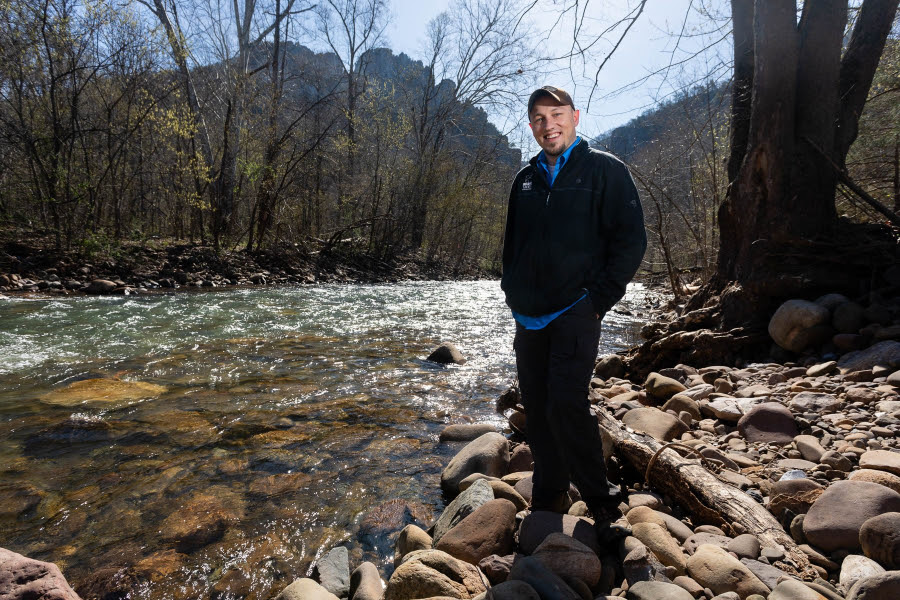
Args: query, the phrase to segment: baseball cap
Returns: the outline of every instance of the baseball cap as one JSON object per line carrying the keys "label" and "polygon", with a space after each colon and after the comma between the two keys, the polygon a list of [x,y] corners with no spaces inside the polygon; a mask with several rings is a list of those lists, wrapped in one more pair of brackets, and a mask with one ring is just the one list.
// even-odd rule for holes
{"label": "baseball cap", "polygon": [[560,88],[548,85],[540,88],[534,91],[529,98],[527,108],[529,118],[534,105],[538,99],[544,96],[548,96],[554,99],[561,104],[570,106],[575,109],[574,103],[568,92]]}

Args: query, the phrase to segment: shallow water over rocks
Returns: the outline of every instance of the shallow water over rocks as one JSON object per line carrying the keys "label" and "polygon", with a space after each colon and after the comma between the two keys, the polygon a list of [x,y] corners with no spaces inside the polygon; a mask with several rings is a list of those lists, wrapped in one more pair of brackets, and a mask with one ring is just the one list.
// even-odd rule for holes
{"label": "shallow water over rocks", "polygon": [[[514,377],[512,342],[514,327],[497,282],[484,281],[250,289],[148,296],[0,301],[0,546],[35,558],[56,562],[81,595],[128,589],[137,598],[265,598],[308,571],[315,558],[337,544],[349,547],[352,564],[372,559],[387,577],[392,569],[393,535],[408,522],[427,526],[444,505],[437,484],[441,470],[460,444],[438,442],[438,432],[450,422],[506,423],[494,411],[494,401]],[[636,315],[610,313],[604,321],[604,352],[634,344],[647,296],[637,285],[618,308]],[[453,341],[467,359],[466,365],[440,366],[423,360],[442,341]]]}

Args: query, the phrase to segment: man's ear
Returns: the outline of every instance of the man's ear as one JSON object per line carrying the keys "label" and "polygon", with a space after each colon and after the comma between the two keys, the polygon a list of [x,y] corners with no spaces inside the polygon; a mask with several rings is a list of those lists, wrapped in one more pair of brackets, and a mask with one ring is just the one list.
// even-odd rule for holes
{"label": "man's ear", "polygon": [[577,126],[579,122],[580,112],[579,110],[574,110],[574,124]]}

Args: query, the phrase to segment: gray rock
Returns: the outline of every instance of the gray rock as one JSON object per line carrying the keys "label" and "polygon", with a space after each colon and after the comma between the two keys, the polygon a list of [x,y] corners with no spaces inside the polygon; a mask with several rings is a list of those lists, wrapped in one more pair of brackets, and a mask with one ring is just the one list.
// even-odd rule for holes
{"label": "gray rock", "polygon": [[842,333],[858,333],[861,328],[865,325],[864,308],[855,302],[847,302],[840,305],[834,309],[832,319],[832,325],[837,332]]}
{"label": "gray rock", "polygon": [[824,375],[828,375],[837,370],[837,361],[828,361],[823,363],[819,363],[808,368],[806,372],[806,377],[818,377]]}
{"label": "gray rock", "polygon": [[789,403],[790,408],[797,412],[806,413],[828,414],[841,407],[842,403],[839,399],[830,394],[817,392],[800,392],[793,397]]}
{"label": "gray rock", "polygon": [[856,582],[885,572],[884,568],[872,559],[865,556],[850,554],[844,558],[842,562],[839,577],[839,583],[841,588],[845,591],[849,591]]}
{"label": "gray rock", "polygon": [[492,600],[542,600],[540,595],[529,584],[524,581],[518,580],[509,580],[492,587],[490,591],[490,596]]}
{"label": "gray rock", "polygon": [[484,480],[478,480],[453,500],[445,509],[434,526],[433,533],[433,544],[437,544],[446,533],[479,507],[494,499],[493,492],[488,482]]}
{"label": "gray rock", "polygon": [[601,549],[598,543],[597,535],[591,520],[584,518],[544,511],[535,511],[526,516],[519,529],[519,544],[521,551],[527,554],[532,554],[543,541],[552,533],[563,533],[577,540],[599,554]]}
{"label": "gray rock", "polygon": [[685,412],[689,413],[694,420],[701,420],[701,414],[698,402],[682,393],[673,396],[667,400],[660,410],[665,411],[672,411],[678,414]]}
{"label": "gray rock", "polygon": [[669,583],[656,581],[640,581],[629,587],[625,597],[630,600],[694,600],[694,597],[687,591],[681,587],[673,583]]}
{"label": "gray rock", "polygon": [[304,578],[296,580],[281,591],[275,600],[338,600],[340,599],[312,579]]}
{"label": "gray rock", "polygon": [[865,521],[860,530],[859,539],[864,555],[875,560],[889,569],[900,569],[900,512],[890,512],[875,516]]}
{"label": "gray rock", "polygon": [[542,599],[575,600],[582,600],[581,596],[577,593],[558,575],[545,566],[541,561],[534,557],[526,556],[515,562],[510,572],[509,580],[515,580],[524,581],[536,591]]}
{"label": "gray rock", "polygon": [[783,445],[790,444],[799,433],[793,416],[790,410],[778,402],[766,402],[755,406],[739,419],[737,427],[742,436],[749,442],[772,443]]}
{"label": "gray rock", "polygon": [[351,573],[349,593],[350,600],[381,600],[384,593],[384,585],[377,568],[372,562],[363,562]]}
{"label": "gray rock", "polygon": [[787,574],[779,569],[769,564],[754,560],[741,557],[740,561],[744,565],[770,589],[774,589],[780,579],[784,578]]}
{"label": "gray rock", "polygon": [[759,556],[760,550],[760,544],[757,538],[752,534],[742,534],[734,538],[725,549],[737,555],[739,559],[746,558],[751,559],[755,559]]}
{"label": "gray rock", "polygon": [[79,596],[69,585],[58,568],[55,564],[32,559],[0,547],[0,597],[4,600],[80,600]]}
{"label": "gray rock", "polygon": [[466,361],[460,352],[452,343],[444,342],[427,357],[428,361],[444,364],[449,364],[453,363],[458,364],[464,364]]}
{"label": "gray rock", "polygon": [[895,600],[900,597],[900,571],[887,571],[882,574],[858,581],[853,587],[847,595],[846,600]]}
{"label": "gray rock", "polygon": [[854,550],[860,548],[859,535],[862,525],[869,519],[882,513],[900,511],[900,494],[878,484],[859,481],[837,481],[829,486],[813,504],[804,519],[803,531],[810,544],[828,552],[841,549]]}
{"label": "gray rock", "polygon": [[838,362],[838,366],[842,373],[867,370],[879,365],[892,368],[900,367],[900,341],[886,340],[877,343],[866,349],[848,353],[842,356]]}
{"label": "gray rock", "polygon": [[691,535],[683,544],[684,548],[688,554],[694,554],[700,546],[710,544],[720,548],[727,548],[733,539],[723,535],[700,532]]}
{"label": "gray rock", "polygon": [[822,326],[826,325],[830,318],[829,310],[820,305],[803,300],[795,299],[783,303],[773,315],[768,325],[768,333],[777,344],[787,350],[794,352],[801,352],[811,345],[822,341]]}
{"label": "gray rock", "polygon": [[316,564],[316,571],[320,585],[333,594],[339,597],[345,598],[349,596],[350,581],[349,554],[346,547],[338,546],[327,552]]}
{"label": "gray rock", "polygon": [[729,397],[721,397],[713,400],[704,406],[701,406],[701,411],[705,408],[711,412],[714,417],[730,423],[737,423],[743,415],[744,412],[738,399]]}
{"label": "gray rock", "polygon": [[671,578],[666,575],[669,568],[664,566],[644,545],[635,539],[636,547],[631,549],[623,559],[622,566],[626,581],[627,580],[631,586],[640,581],[654,581],[671,582]]}
{"label": "gray rock", "polygon": [[851,301],[845,296],[838,293],[828,293],[816,299],[815,303],[827,309],[831,312],[835,310],[837,307]]}
{"label": "gray rock", "polygon": [[454,456],[441,473],[441,487],[448,494],[455,495],[458,491],[459,484],[464,478],[473,473],[481,473],[495,477],[501,477],[507,474],[510,457],[508,440],[501,433],[491,432],[483,435],[466,445],[459,453]]}

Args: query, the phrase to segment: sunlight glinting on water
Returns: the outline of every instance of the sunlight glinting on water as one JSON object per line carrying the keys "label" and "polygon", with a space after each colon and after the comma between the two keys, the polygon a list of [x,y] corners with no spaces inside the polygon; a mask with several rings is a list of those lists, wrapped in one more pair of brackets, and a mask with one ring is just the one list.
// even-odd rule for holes
{"label": "sunlight glinting on water", "polygon": [[[250,586],[264,598],[277,579],[308,570],[314,558],[338,543],[350,548],[352,563],[371,559],[389,576],[394,536],[408,517],[426,526],[443,505],[438,484],[440,471],[459,446],[438,443],[437,434],[448,423],[472,421],[506,425],[494,411],[495,398],[514,380],[513,323],[496,280],[250,289],[128,297],[2,300],[0,306],[0,526],[7,548],[61,565],[76,583],[109,564],[123,564],[151,578],[134,585],[134,597],[148,599],[205,597],[214,586],[231,586],[227,574],[250,578]],[[611,312],[604,321],[603,352],[617,350],[635,342],[635,317]],[[439,343],[453,341],[468,361],[463,365],[440,366],[424,360]],[[172,536],[173,513],[188,521],[196,515],[220,515],[200,529]],[[641,287],[633,287],[619,309],[640,311],[646,299]]]}

